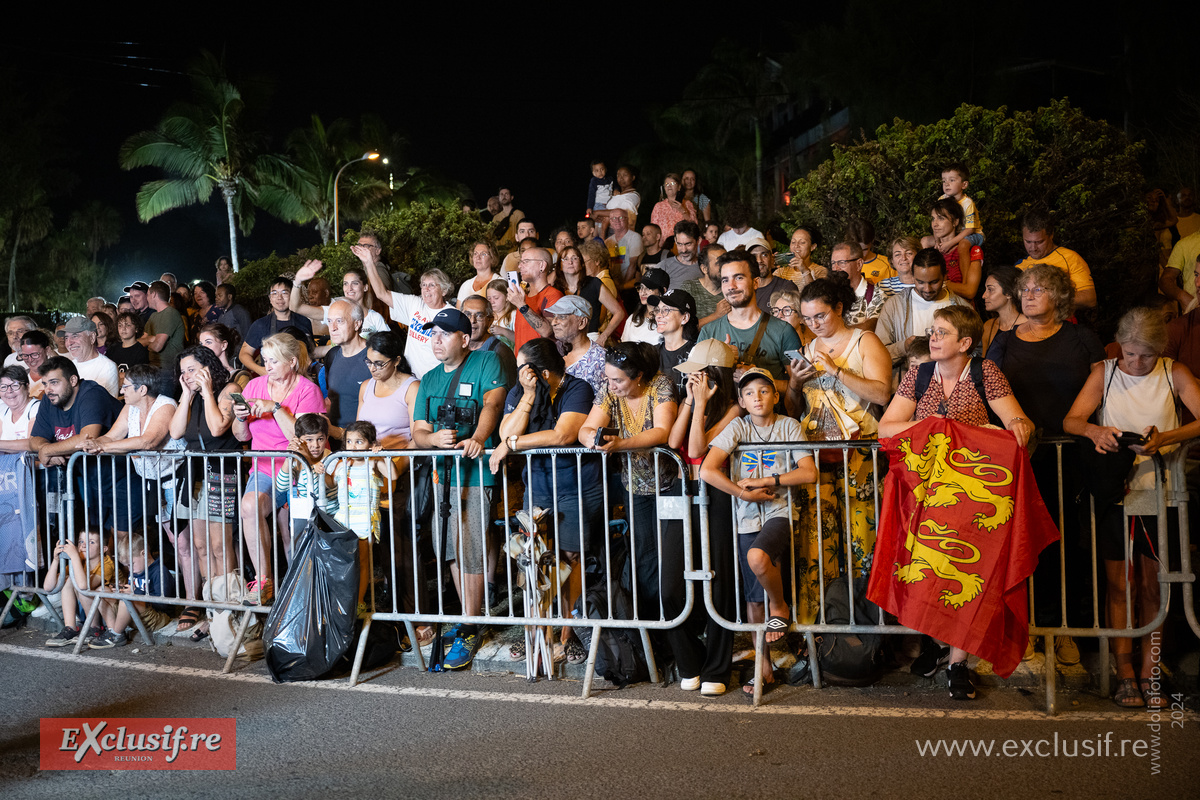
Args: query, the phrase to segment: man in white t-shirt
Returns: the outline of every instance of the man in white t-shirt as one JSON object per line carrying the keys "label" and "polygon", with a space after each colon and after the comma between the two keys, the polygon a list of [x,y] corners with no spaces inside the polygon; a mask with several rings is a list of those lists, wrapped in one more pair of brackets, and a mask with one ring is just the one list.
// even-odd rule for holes
{"label": "man in white t-shirt", "polygon": [[933,313],[944,306],[970,304],[946,287],[944,258],[936,248],[927,248],[920,251],[914,259],[913,268],[914,284],[911,291],[900,292],[885,301],[879,315],[875,332],[888,350],[893,362],[894,385],[898,385],[907,365],[907,351],[914,338],[927,335],[926,330],[933,326]]}
{"label": "man in white t-shirt", "polygon": [[69,318],[66,324],[66,344],[69,356],[75,364],[80,378],[93,381],[99,384],[115,398],[119,395],[118,371],[115,362],[100,354],[96,346],[97,336],[97,326],[88,318],[81,316]]}
{"label": "man in white t-shirt", "polygon": [[629,229],[628,221],[622,214],[615,214],[609,220],[613,233],[606,241],[611,260],[610,270],[616,283],[618,290],[623,292],[630,290],[636,285],[643,252],[643,244],[641,236]]}
{"label": "man in white t-shirt", "polygon": [[729,204],[726,214],[726,221],[731,229],[721,234],[717,241],[727,252],[740,248],[747,248],[754,239],[765,239],[762,233],[750,226],[750,212],[744,203],[735,202]]}

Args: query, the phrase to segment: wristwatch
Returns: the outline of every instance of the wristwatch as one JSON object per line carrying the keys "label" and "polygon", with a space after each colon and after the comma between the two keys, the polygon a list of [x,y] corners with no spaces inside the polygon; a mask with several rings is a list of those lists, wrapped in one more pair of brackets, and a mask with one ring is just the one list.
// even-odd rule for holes
{"label": "wristwatch", "polygon": [[272,414],[278,413],[278,412],[282,407],[281,403],[280,402],[276,402],[273,409]]}
{"label": "wristwatch", "polygon": [[774,483],[776,487],[782,486],[781,485],[781,483],[780,476],[777,474],[773,476],[774,478]]}
{"label": "wristwatch", "polygon": [[518,448],[516,446],[518,435],[513,435],[508,438],[507,443],[510,451],[514,451]]}
{"label": "wristwatch", "polygon": [[527,313],[530,309],[529,305],[528,304],[524,304],[518,309],[521,314],[523,314]]}

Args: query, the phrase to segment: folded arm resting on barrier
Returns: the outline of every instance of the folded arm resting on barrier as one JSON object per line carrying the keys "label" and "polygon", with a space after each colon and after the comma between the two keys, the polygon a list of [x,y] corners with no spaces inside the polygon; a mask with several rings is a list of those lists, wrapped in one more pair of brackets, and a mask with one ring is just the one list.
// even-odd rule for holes
{"label": "folded arm resting on barrier", "polygon": [[782,474],[753,478],[745,478],[735,483],[722,471],[730,453],[715,447],[711,447],[700,468],[700,477],[704,482],[721,491],[746,502],[769,502],[777,497],[777,487],[797,486],[815,482],[817,475],[815,461],[811,458],[802,459],[796,468]]}

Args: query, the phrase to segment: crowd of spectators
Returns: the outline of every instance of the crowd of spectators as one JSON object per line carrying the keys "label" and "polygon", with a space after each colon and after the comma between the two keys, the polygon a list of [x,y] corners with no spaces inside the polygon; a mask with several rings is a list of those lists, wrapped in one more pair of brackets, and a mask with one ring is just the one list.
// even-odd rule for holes
{"label": "crowd of spectators", "polygon": [[[178,450],[192,453],[180,468],[166,456],[133,459],[135,475],[171,486],[167,497],[141,497],[126,466],[92,471],[86,490],[99,501],[115,489],[137,499],[107,510],[100,523],[127,538],[157,506],[180,565],[178,579],[189,600],[248,553],[249,599],[269,605],[285,561],[271,531],[304,522],[284,509],[301,497],[282,458],[255,458],[247,476],[236,452],[293,450],[318,465],[322,454],[348,449],[453,450],[465,457],[459,473],[442,458],[434,485],[455,485],[445,533],[436,513],[430,522],[465,615],[479,615],[498,598],[493,520],[505,514],[499,475],[507,461],[517,506],[557,507],[550,531],[571,570],[563,600],[574,607],[584,555],[604,542],[606,513],[628,521],[630,553],[623,577],[642,619],[682,610],[682,527],[660,517],[656,496],[681,492],[679,476],[646,449],[669,446],[689,465],[683,481],[709,484],[713,551],[741,556],[715,560],[714,601],[731,618],[744,601],[749,619],[765,623],[767,643],[781,646],[791,625],[816,620],[823,586],[840,576],[869,574],[876,535],[876,461],[867,440],[899,433],[929,415],[1006,428],[1021,442],[1067,433],[1082,437],[1077,452],[1125,453],[1116,480],[1154,453],[1169,453],[1198,432],[1200,234],[1167,227],[1158,297],[1127,315],[1110,351],[1075,315],[1099,300],[1085,257],[1056,242],[1053,218],[1033,209],[1022,217],[1026,258],[1015,265],[985,263],[983,226],[961,164],[945,168],[942,198],[930,198],[930,230],[898,238],[878,252],[871,223],[854,219],[822,265],[814,257],[820,236],[806,226],[776,237],[755,228],[745,204],[714,205],[691,169],[664,176],[647,226],[633,230],[643,198],[634,168],[595,162],[584,217],[545,240],[506,187],[481,212],[494,234],[470,247],[471,275],[457,287],[437,268],[417,276],[419,294],[405,294],[406,277],[386,267],[380,237],[366,230],[352,249],[362,266],[346,272],[339,297],[331,297],[318,260],[270,283],[267,315],[252,321],[238,299],[227,260],[218,261],[215,280],[180,287],[172,274],[130,284],[116,305],[97,297],[55,332],[19,315],[7,318],[0,452],[34,452],[41,467],[59,466],[77,450],[92,455]],[[392,457],[386,470],[342,470],[342,482],[365,481],[370,492],[341,492],[342,511],[401,559],[401,574],[422,574],[409,516],[408,459]],[[1154,534],[1137,538],[1130,574],[1110,503],[1098,512],[1111,624],[1145,624],[1158,610]],[[666,638],[686,688],[722,694],[732,672],[732,638],[714,624],[684,626]],[[1091,623],[1074,599],[1060,620],[1059,591],[1078,598],[1079,563],[1061,570],[1053,547],[1038,566],[1037,624]],[[1053,510],[1091,488],[1091,472],[1057,464],[1052,448],[1037,448],[1031,458],[1043,501]],[[1121,639],[1117,704],[1161,706],[1162,697],[1149,686],[1150,646]],[[947,663],[951,696],[975,697],[964,652],[927,639],[912,670],[931,676]],[[855,440],[847,449],[778,458],[733,456],[739,444]],[[54,644],[85,634],[93,648],[121,645],[128,618],[105,611],[109,631],[67,629]],[[483,631],[458,625],[445,666],[470,665]],[[522,458],[522,449],[576,446],[612,456],[606,475],[597,456]],[[579,662],[586,653],[564,627],[553,656]],[[202,640],[208,631],[199,608],[185,608],[178,625]],[[1054,642],[1059,662],[1079,662],[1078,647],[1068,636]],[[1170,211],[1180,229],[1194,215],[1187,190]],[[396,586],[403,609],[411,611],[423,585]],[[390,497],[391,525],[378,524],[380,496]],[[795,583],[796,608],[784,601],[783,583]],[[730,572],[741,569],[742,598],[733,593]],[[1123,448],[1122,430],[1146,437]],[[106,567],[91,574],[92,585],[111,576]],[[752,681],[773,682],[769,668]]]}

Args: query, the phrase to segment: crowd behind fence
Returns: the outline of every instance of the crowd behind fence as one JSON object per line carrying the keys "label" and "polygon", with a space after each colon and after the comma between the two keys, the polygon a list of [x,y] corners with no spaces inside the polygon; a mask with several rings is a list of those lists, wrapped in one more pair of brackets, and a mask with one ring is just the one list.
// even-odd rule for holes
{"label": "crowd behind fence", "polygon": [[[83,532],[99,529],[109,555],[127,546],[116,530],[141,539],[145,550],[163,560],[176,582],[170,593],[124,588],[120,569],[99,587],[77,592],[87,605],[83,631],[97,623],[103,601],[125,605],[143,642],[153,642],[139,606],[197,607],[233,616],[234,639],[224,666],[229,672],[256,617],[268,613],[271,600],[261,594],[263,574],[284,581],[295,540],[305,527],[308,507],[274,506],[265,520],[245,509],[243,499],[257,472],[278,466],[304,475],[303,485],[316,488],[310,502],[321,505],[338,492],[347,498],[352,462],[404,464],[398,480],[382,482],[378,505],[377,544],[367,547],[369,589],[350,679],[356,683],[372,624],[403,624],[410,642],[421,643],[432,625],[523,626],[527,675],[555,676],[551,655],[554,628],[590,631],[583,695],[590,695],[602,632],[617,629],[636,634],[651,680],[660,681],[663,637],[704,611],[726,631],[755,633],[755,675],[769,655],[762,622],[746,618],[738,546],[730,503],[714,504],[720,493],[696,480],[678,454],[665,448],[609,455],[578,447],[524,450],[499,464],[493,497],[464,492],[464,457],[447,458],[445,451],[411,450],[329,455],[317,471],[294,453],[161,452],[72,457],[65,468],[35,468],[31,456],[17,462],[41,499],[36,511],[41,565],[8,577],[20,592],[39,595],[58,625],[65,623],[48,598],[63,591],[67,570],[50,586],[43,582],[58,541],[80,542]],[[768,449],[811,453],[824,464],[813,486],[787,489],[792,509],[788,580],[791,632],[802,636],[807,653],[816,654],[819,636],[834,634],[913,634],[877,608],[861,619],[855,601],[870,565],[851,517],[862,506],[879,521],[885,460],[876,441],[743,445],[737,453]],[[1198,637],[1182,449],[1178,458],[1156,459],[1155,488],[1126,496],[1125,515],[1178,516],[1178,527],[1157,525],[1159,606],[1153,620],[1133,626],[1133,599],[1127,591],[1124,627],[1102,625],[1103,583],[1093,514],[1084,548],[1061,537],[1052,575],[1040,571],[1028,580],[1031,636],[1046,637],[1046,706],[1052,713],[1057,702],[1053,637],[1067,635],[1100,640],[1100,691],[1108,693],[1110,639],[1140,637],[1166,620],[1172,584],[1181,584],[1185,618]],[[464,608],[453,588],[468,576],[451,572],[450,561],[463,566],[467,546],[484,554],[482,600],[477,609]],[[477,502],[476,527],[457,540],[441,528],[445,496]],[[533,516],[531,488],[519,476],[548,468],[555,499],[542,522]],[[635,495],[619,478],[635,457],[648,459],[657,478],[652,497]],[[1038,446],[1054,449],[1060,488],[1058,507],[1049,509],[1062,530],[1074,508],[1061,489],[1064,449],[1073,446],[1071,439],[1049,439]],[[855,452],[870,460],[871,491],[854,493],[846,476]],[[848,623],[827,618],[827,592],[840,581],[850,597]],[[1036,622],[1040,580],[1056,584],[1055,620]],[[1073,609],[1088,606],[1071,595],[1072,575],[1090,585],[1090,616],[1083,625]],[[598,494],[584,483],[586,460],[598,460],[602,482],[599,505],[581,500]],[[452,464],[450,486],[435,479],[435,462]],[[809,658],[813,686],[823,686],[819,659]],[[154,459],[163,469],[134,469],[136,459]],[[559,472],[574,473],[575,486],[559,485]],[[246,579],[254,573],[261,593],[248,591]],[[81,554],[88,574],[96,569],[87,550]],[[420,647],[412,648],[418,665],[426,666]],[[490,469],[487,452],[479,458],[480,471]],[[4,607],[6,615],[19,595],[14,590]],[[628,608],[621,605],[619,587],[629,594]],[[224,591],[208,590],[224,578]],[[828,497],[837,515],[825,513]]]}

